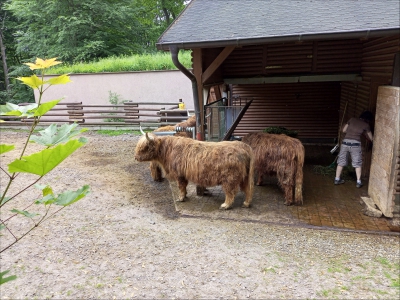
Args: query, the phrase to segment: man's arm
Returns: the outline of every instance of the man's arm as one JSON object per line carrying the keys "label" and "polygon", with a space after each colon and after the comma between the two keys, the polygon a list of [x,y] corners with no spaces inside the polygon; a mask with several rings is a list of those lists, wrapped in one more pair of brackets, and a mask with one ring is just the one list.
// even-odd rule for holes
{"label": "man's arm", "polygon": [[344,126],[342,132],[345,133],[347,132],[348,124],[344,124],[346,125]]}
{"label": "man's arm", "polygon": [[370,131],[366,133],[368,134],[367,135],[371,142],[373,141],[373,135],[371,131]]}

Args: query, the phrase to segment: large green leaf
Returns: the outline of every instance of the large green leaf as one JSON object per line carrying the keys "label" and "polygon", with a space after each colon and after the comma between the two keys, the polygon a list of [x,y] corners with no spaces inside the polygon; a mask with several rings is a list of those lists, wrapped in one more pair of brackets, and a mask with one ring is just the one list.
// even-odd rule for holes
{"label": "large green leaf", "polygon": [[43,198],[41,199],[39,199],[34,203],[39,204],[43,204],[47,205],[52,204],[56,201],[55,200],[54,194],[52,188],[48,185],[43,185],[35,184],[35,187],[41,190],[42,190]]}
{"label": "large green leaf", "polygon": [[10,144],[1,144],[0,147],[0,154],[2,154],[10,151],[14,149],[15,147],[14,145]]}
{"label": "large green leaf", "polygon": [[0,272],[0,285],[12,280],[15,280],[17,277],[14,275],[8,277],[4,277],[8,272],[9,274],[9,270],[5,270],[7,271]]}
{"label": "large green leaf", "polygon": [[42,69],[46,69],[52,66],[58,65],[59,64],[63,62],[57,61],[55,60],[58,58],[45,59],[37,58],[35,62],[36,63],[24,63],[24,64],[29,66],[31,70]]}
{"label": "large green leaf", "polygon": [[48,205],[53,204],[56,200],[56,199],[53,194],[49,194],[47,195],[42,198],[35,201],[35,204],[41,204]]}
{"label": "large green leaf", "polygon": [[11,199],[11,197],[5,196],[1,201],[0,206],[2,206],[3,205]]}
{"label": "large green leaf", "polygon": [[90,189],[89,191],[90,185],[86,185],[76,191],[67,191],[61,194],[59,194],[55,202],[55,204],[63,206],[67,206],[72,204],[76,202],[90,193]]}
{"label": "large green leaf", "polygon": [[62,206],[67,206],[72,204],[76,202],[84,197],[91,192],[89,191],[90,186],[86,185],[81,188],[75,191],[66,191],[60,194],[56,197],[52,194],[48,194],[43,197],[43,198],[36,201],[35,203],[38,204],[46,204],[44,205],[54,204]]}
{"label": "large green leaf", "polygon": [[40,104],[39,106],[36,110],[34,114],[34,116],[42,116],[48,112],[50,110],[63,99],[57,99],[59,100],[55,100]]}
{"label": "large green leaf", "polygon": [[71,82],[70,77],[66,74],[64,74],[50,79],[45,82],[48,83],[52,85],[63,84],[65,84]]}
{"label": "large green leaf", "polygon": [[24,117],[24,116],[28,117],[32,117],[33,116],[38,105],[35,103],[23,106],[21,106],[11,103],[7,103],[4,105],[0,105],[0,114],[3,115],[7,115]]}
{"label": "large green leaf", "polygon": [[15,209],[14,209],[12,210],[11,211],[11,212],[23,215],[29,218],[32,218],[40,214],[35,213],[31,213],[27,211]]}
{"label": "large green leaf", "polygon": [[41,79],[35,75],[31,75],[33,76],[25,77],[18,77],[17,79],[21,81],[25,84],[29,86],[34,89],[38,88],[44,84],[46,83]]}
{"label": "large green leaf", "polygon": [[49,185],[45,185],[35,184],[35,187],[41,190],[42,190],[43,197],[44,196],[46,196],[50,194],[53,195],[53,191],[51,187]]}
{"label": "large green leaf", "polygon": [[14,161],[8,165],[10,174],[11,173],[19,172],[35,174],[41,176],[45,175],[59,164],[76,150],[82,146],[86,143],[86,139],[80,139],[78,140],[71,140],[65,144],[61,144],[53,148],[43,150],[37,153],[31,154],[33,155],[23,157]]}
{"label": "large green leaf", "polygon": [[41,136],[31,136],[30,141],[35,142],[39,144],[44,145],[48,147],[63,143],[69,140],[80,133],[85,131],[88,129],[73,130],[79,125],[75,123],[73,124],[64,124],[58,128],[56,124],[51,125],[45,129],[39,132]]}

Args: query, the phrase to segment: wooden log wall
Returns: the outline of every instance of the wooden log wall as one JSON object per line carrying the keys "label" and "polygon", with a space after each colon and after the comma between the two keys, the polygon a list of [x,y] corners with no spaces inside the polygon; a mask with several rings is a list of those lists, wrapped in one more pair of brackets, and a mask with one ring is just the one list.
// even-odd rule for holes
{"label": "wooden log wall", "polygon": [[376,113],[376,129],[372,157],[373,163],[371,166],[368,189],[368,193],[386,217],[392,217],[394,208],[396,194],[398,193],[399,181],[400,131],[400,87],[384,86],[379,88]]}

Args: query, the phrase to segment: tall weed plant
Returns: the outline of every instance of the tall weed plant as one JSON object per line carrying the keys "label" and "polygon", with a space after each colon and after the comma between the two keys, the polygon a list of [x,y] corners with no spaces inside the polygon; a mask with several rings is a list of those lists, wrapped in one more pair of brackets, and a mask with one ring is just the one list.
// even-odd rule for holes
{"label": "tall weed plant", "polygon": [[[55,123],[39,131],[39,135],[35,135],[35,129],[43,116],[62,100],[60,99],[42,103],[42,97],[45,91],[51,86],[70,83],[69,76],[65,74],[46,80],[44,79],[45,71],[50,67],[61,63],[54,58],[46,60],[37,58],[35,63],[26,63],[30,69],[38,71],[39,77],[35,74],[28,77],[18,77],[17,79],[30,88],[38,90],[39,96],[38,103],[21,106],[8,102],[4,105],[0,105],[0,119],[2,123],[1,115],[22,118],[31,119],[30,128],[25,141],[22,146],[22,150],[16,151],[15,144],[5,144],[1,140],[0,147],[0,154],[4,160],[8,160],[12,162],[0,166],[1,185],[0,190],[0,233],[2,241],[0,245],[0,253],[4,252],[30,233],[44,222],[51,218],[61,210],[85,197],[90,191],[89,186],[85,185],[77,190],[58,193],[48,184],[38,184],[39,181],[47,180],[52,177],[44,177],[79,148],[87,143],[86,137],[74,138],[87,129],[76,129],[78,124],[65,124],[59,127]],[[0,285],[16,279],[15,275],[8,276],[9,270],[0,272]],[[41,146],[42,150],[27,156],[29,146],[32,142]],[[33,185],[43,195],[38,199],[32,192],[27,193]],[[24,220],[12,221],[19,218],[26,218],[30,220],[22,230],[20,226]],[[21,174],[28,174],[32,176],[27,179]],[[11,188],[14,184],[17,188]],[[6,158],[5,153],[10,156]]]}
{"label": "tall weed plant", "polygon": [[[163,53],[114,57],[110,57],[91,62],[85,62],[69,65],[65,65],[52,67],[49,71],[50,74],[81,73],[91,73],[114,72],[144,71],[161,70],[174,70],[178,68],[173,64],[170,52],[161,52]],[[181,51],[179,54],[179,61],[187,68],[192,68],[191,55],[191,51]]]}

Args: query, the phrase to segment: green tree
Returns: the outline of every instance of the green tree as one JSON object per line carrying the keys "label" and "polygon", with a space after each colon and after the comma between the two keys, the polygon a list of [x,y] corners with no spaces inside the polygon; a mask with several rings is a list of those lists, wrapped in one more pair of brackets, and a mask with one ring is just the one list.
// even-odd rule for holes
{"label": "green tree", "polygon": [[[136,20],[137,10],[130,0],[38,0],[34,1],[16,0],[8,0],[5,5],[5,9],[13,14],[18,21],[18,25],[13,29],[16,37],[16,49],[18,53],[27,53],[31,56],[36,55],[42,57],[58,57],[66,62],[73,62],[86,61],[107,56],[139,53],[143,50],[141,38],[144,34],[144,28],[141,23]],[[42,37],[39,41],[36,36]]]}
{"label": "green tree", "polygon": [[190,1],[186,0],[134,0],[134,5],[139,9],[137,17],[139,22],[146,28],[145,39],[146,37],[146,43],[149,49],[155,49],[155,43],[159,37],[163,32],[173,21],[180,13]]}
{"label": "green tree", "polygon": [[5,0],[0,0],[0,59],[1,63],[0,70],[0,104],[3,104],[7,102],[17,103],[24,102],[34,102],[34,98],[32,90],[28,87],[20,83],[16,78],[20,76],[27,76],[31,74],[27,66],[21,66],[21,61],[30,57],[24,57],[16,53],[16,44],[13,37],[14,29],[17,25],[17,20],[12,14],[4,9]]}
{"label": "green tree", "polygon": [[[4,45],[5,52],[2,56],[2,67],[0,67],[0,105],[9,102],[15,103],[28,102],[34,102],[34,96],[32,90],[19,82],[15,78],[31,75],[30,70],[21,64],[39,57],[57,57],[67,63],[73,63],[91,61],[106,57],[156,52],[155,44],[158,38],[171,22],[178,16],[189,0],[37,0],[33,1],[21,0],[0,0],[0,36]],[[5,83],[9,77],[9,84]],[[41,37],[38,41],[37,36]]]}

